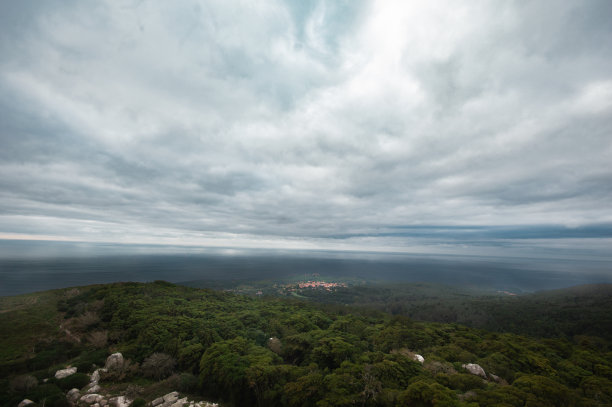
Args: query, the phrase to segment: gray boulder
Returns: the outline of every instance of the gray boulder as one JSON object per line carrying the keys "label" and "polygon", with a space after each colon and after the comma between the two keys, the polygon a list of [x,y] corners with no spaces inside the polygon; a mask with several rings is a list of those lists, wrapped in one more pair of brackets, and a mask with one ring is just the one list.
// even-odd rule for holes
{"label": "gray boulder", "polygon": [[80,390],[76,388],[73,388],[67,392],[66,396],[69,401],[75,402],[81,397]]}
{"label": "gray boulder", "polygon": [[18,405],[18,407],[27,407],[25,406],[36,404],[31,400],[27,399],[23,399]]}
{"label": "gray boulder", "polygon": [[108,404],[113,407],[129,407],[132,402],[133,401],[129,399],[124,396],[120,396],[116,397],[113,397],[108,400]]}
{"label": "gray boulder", "polygon": [[72,367],[60,370],[59,370],[55,372],[55,378],[60,379],[62,379],[76,373],[77,372],[77,368],[75,367]]}
{"label": "gray boulder", "polygon": [[97,384],[94,385],[85,392],[89,394],[95,393],[98,393],[101,389],[101,387]]}
{"label": "gray boulder", "polygon": [[179,399],[172,404],[171,407],[184,407],[182,406],[186,403],[189,404],[188,401],[188,399],[186,397],[184,398]]}
{"label": "gray boulder", "polygon": [[112,354],[107,358],[105,366],[105,369],[111,370],[115,370],[123,368],[124,362],[124,358],[122,354],[118,352],[113,354]]}
{"label": "gray boulder", "polygon": [[164,403],[173,403],[177,401],[178,399],[178,392],[174,391],[172,392],[167,394],[163,396]]}
{"label": "gray boulder", "polygon": [[103,372],[107,372],[107,369],[97,369],[91,374],[90,379],[91,383],[97,384],[99,382],[100,378],[100,373]]}
{"label": "gray boulder", "polygon": [[89,405],[91,405],[95,403],[97,403],[103,399],[103,396],[102,396],[98,394],[86,394],[81,397],[80,400],[81,401]]}
{"label": "gray boulder", "polygon": [[463,364],[462,367],[467,370],[471,374],[479,376],[485,379],[487,378],[487,376],[484,370],[480,365],[471,363],[467,363],[469,364]]}

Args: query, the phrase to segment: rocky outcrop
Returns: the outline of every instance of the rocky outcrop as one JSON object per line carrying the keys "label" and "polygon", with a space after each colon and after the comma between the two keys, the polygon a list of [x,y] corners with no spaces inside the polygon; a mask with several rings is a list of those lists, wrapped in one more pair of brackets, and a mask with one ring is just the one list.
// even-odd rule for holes
{"label": "rocky outcrop", "polygon": [[56,371],[55,374],[55,378],[58,379],[62,379],[76,373],[77,372],[77,368],[75,367],[70,367],[68,368]]}
{"label": "rocky outcrop", "polygon": [[418,362],[422,364],[423,364],[425,360],[423,356],[419,354],[413,354],[412,359],[413,357],[413,360]]}
{"label": "rocky outcrop", "polygon": [[484,370],[480,365],[471,363],[467,363],[469,364],[463,364],[462,367],[467,370],[471,374],[479,376],[485,379],[487,378],[487,376]]}
{"label": "rocky outcrop", "polygon": [[[124,359],[122,353],[114,353],[107,358],[105,368],[97,369],[90,375],[90,383],[81,390],[76,388],[72,389],[66,393],[66,398],[72,406],[85,407],[129,407],[134,400],[122,395],[111,397],[102,393],[103,388],[99,384],[101,373],[106,372],[110,369],[121,369],[124,365]],[[189,401],[187,397],[179,398],[179,392],[173,391],[148,403],[148,406],[157,407],[218,407],[217,403]],[[29,400],[25,400],[20,403],[19,407],[26,407],[34,402]],[[70,371],[74,374],[77,368],[64,369]]]}
{"label": "rocky outcrop", "polygon": [[179,398],[178,392],[174,391],[154,400],[150,404],[150,406],[155,407],[182,407],[186,405],[190,407],[218,407],[218,403],[212,403],[203,401],[201,402],[189,401],[187,397]]}
{"label": "rocky outcrop", "polygon": [[189,407],[217,407],[219,406],[218,403],[200,402],[195,403],[194,401],[190,402]]}
{"label": "rocky outcrop", "polygon": [[[75,401],[69,400],[73,406],[80,406],[103,407],[111,406],[116,407],[126,407],[130,405],[131,401],[124,398],[124,396],[116,397],[109,399],[102,395],[98,394],[85,394]],[[110,404],[113,400],[113,399],[122,398],[121,403]]]}
{"label": "rocky outcrop", "polygon": [[[86,407],[129,407],[133,400],[123,395],[111,397],[93,391],[96,389],[101,390],[100,386],[96,383],[99,379],[99,374],[97,375],[95,371],[91,376],[92,380],[90,384],[82,390],[87,392],[81,395],[81,390],[74,388],[67,392],[66,397],[72,406]],[[218,403],[212,403],[203,401],[199,402],[191,401],[186,397],[180,398],[178,391],[173,391],[146,404],[152,407],[218,407]],[[19,405],[22,407],[26,407],[28,404]],[[22,403],[27,401],[25,399]]]}
{"label": "rocky outcrop", "polygon": [[112,354],[107,358],[105,366],[105,369],[111,370],[115,370],[120,369],[123,367],[124,363],[124,358],[122,354],[118,352],[113,354]]}

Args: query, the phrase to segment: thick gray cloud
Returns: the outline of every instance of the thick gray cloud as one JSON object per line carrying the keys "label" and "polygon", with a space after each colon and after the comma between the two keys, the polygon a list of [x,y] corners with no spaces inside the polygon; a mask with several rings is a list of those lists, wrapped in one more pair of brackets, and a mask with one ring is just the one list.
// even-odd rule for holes
{"label": "thick gray cloud", "polygon": [[[406,250],[440,245],[442,237],[453,244],[479,245],[468,233],[443,233],[447,227],[466,226],[491,229],[486,239],[511,239],[497,234],[499,226],[523,228],[522,238],[550,239],[551,226],[556,237],[595,238],[605,247],[611,236],[602,232],[612,221],[612,34],[610,1],[459,2],[445,3],[389,1],[357,2],[199,2],[125,1],[93,3],[58,1],[3,2],[0,6],[0,237],[6,238],[42,238],[101,241],[179,243],[233,246],[264,246]],[[415,233],[413,227],[436,225],[434,234]],[[398,225],[412,232],[396,233]]]}

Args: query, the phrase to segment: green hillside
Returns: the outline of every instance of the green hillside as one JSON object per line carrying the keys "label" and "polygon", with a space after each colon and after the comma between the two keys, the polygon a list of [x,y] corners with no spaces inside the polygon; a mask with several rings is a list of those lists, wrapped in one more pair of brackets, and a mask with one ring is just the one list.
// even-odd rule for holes
{"label": "green hillside", "polygon": [[[612,404],[612,355],[605,340],[593,337],[578,342],[565,339],[539,339],[507,333],[495,333],[454,324],[423,322],[368,309],[268,297],[258,298],[156,282],[150,284],[126,283],[62,290],[2,299],[0,318],[1,378],[0,405],[15,405],[25,397],[46,405],[64,405],[58,390],[65,391],[71,383],[52,378],[54,370],[71,364],[84,374],[101,365],[111,352],[121,352],[128,361],[121,369],[104,374],[100,384],[111,391],[133,391],[148,402],[167,391],[176,389],[184,393],[219,400],[223,406],[539,406],[600,406]],[[469,363],[478,364],[485,370],[485,378],[470,373],[461,366]],[[25,375],[33,376],[37,385],[25,386]],[[424,364],[415,360],[415,354],[424,356]]]}

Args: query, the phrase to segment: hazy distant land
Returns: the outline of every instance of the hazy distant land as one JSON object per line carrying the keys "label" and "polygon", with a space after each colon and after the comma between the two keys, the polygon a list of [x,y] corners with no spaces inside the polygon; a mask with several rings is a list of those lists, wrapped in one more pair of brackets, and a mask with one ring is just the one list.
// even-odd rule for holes
{"label": "hazy distant land", "polygon": [[179,282],[200,281],[200,286],[219,287],[243,281],[282,280],[297,278],[312,273],[319,273],[334,278],[353,278],[371,282],[429,282],[491,290],[506,290],[514,292],[528,292],[567,287],[582,284],[612,282],[611,263],[605,260],[529,258],[480,256],[362,253],[351,252],[246,250],[175,248],[163,246],[139,246],[99,245],[56,242],[35,242],[3,241],[0,247],[0,296],[4,296],[73,286],[124,281],[142,282],[160,280]]}

